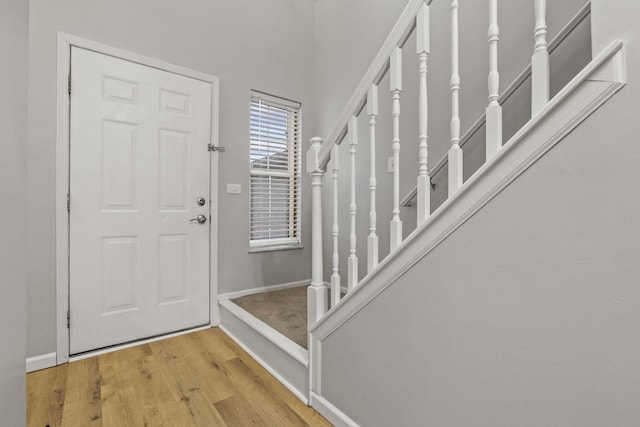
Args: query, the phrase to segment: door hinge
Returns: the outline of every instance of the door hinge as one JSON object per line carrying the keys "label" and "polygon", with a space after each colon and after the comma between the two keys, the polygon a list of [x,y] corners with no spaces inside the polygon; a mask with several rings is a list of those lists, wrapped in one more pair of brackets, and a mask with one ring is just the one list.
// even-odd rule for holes
{"label": "door hinge", "polygon": [[67,313],[67,328],[70,329],[70,310],[68,310]]}
{"label": "door hinge", "polygon": [[68,94],[71,95],[72,89],[72,84],[71,75],[69,75],[68,78]]}
{"label": "door hinge", "polygon": [[213,152],[225,152],[226,150],[226,148],[221,146],[216,146],[212,144],[208,144],[208,151]]}
{"label": "door hinge", "polygon": [[70,195],[68,192],[67,197],[67,212],[70,213]]}

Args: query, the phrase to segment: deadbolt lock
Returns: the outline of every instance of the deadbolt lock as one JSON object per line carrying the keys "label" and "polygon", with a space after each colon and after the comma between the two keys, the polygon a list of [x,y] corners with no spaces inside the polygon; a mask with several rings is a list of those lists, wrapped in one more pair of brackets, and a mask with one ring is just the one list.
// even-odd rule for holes
{"label": "deadbolt lock", "polygon": [[200,206],[204,206],[206,203],[206,199],[201,197],[197,199],[197,205]]}

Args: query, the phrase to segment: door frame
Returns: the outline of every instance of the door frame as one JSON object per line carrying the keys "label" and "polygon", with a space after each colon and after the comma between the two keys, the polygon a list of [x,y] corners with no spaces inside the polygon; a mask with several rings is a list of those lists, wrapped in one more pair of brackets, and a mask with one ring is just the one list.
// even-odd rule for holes
{"label": "door frame", "polygon": [[[219,78],[211,75],[95,42],[62,32],[57,32],[57,101],[56,170],[56,364],[62,364],[69,361],[70,343],[70,331],[67,326],[67,312],[69,308],[69,232],[70,218],[67,208],[67,196],[70,186],[70,108],[69,79],[71,67],[71,47],[77,47],[136,63],[209,83],[212,89],[211,122],[211,145],[219,146]],[[218,291],[217,271],[218,267],[218,168],[219,156],[218,151],[212,151],[210,155],[210,251],[209,273],[210,287],[210,326],[218,326],[220,319],[217,297]]]}

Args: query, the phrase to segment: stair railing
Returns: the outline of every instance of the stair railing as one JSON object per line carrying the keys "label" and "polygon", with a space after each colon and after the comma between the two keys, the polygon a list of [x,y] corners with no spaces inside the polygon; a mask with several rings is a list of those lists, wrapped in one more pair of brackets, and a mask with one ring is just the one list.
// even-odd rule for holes
{"label": "stair railing", "polygon": [[[378,247],[376,203],[376,121],[378,114],[379,83],[388,71],[390,75],[390,94],[392,101],[392,145],[393,165],[392,218],[390,224],[390,256],[402,244],[402,220],[400,216],[400,105],[402,89],[402,52],[407,39],[416,31],[419,81],[418,112],[419,137],[418,156],[419,167],[416,186],[417,208],[417,227],[425,226],[430,215],[430,178],[428,166],[428,117],[427,66],[430,48],[429,9],[433,0],[412,0],[408,4],[351,98],[335,126],[324,143],[320,137],[313,138],[307,156],[307,172],[311,175],[312,201],[312,280],[308,290],[308,326],[313,326],[330,309],[340,302],[341,283],[339,271],[338,183],[339,177],[338,147],[349,134],[350,153],[349,252],[347,263],[347,291],[353,290],[358,285],[358,263],[356,243],[356,176],[358,135],[357,130],[357,117],[366,105],[370,128],[369,191],[370,195],[369,232],[367,239],[367,274],[378,266]],[[459,95],[461,85],[459,71],[459,25],[458,20],[459,0],[448,0],[451,6],[451,71],[450,88],[452,104],[451,119],[451,145],[447,155],[449,176],[449,199],[463,187],[463,153],[461,147]],[[499,101],[498,45],[499,41],[498,0],[490,0],[488,41],[489,47],[488,104],[486,111],[487,163],[502,149],[502,111]],[[535,9],[534,53],[532,59],[532,116],[536,115],[549,101],[549,52],[547,40],[546,0],[533,0]],[[332,225],[333,247],[331,285],[331,302],[323,278],[322,218],[322,178],[328,162],[334,156],[333,181],[333,212]]]}
{"label": "stair railing", "polygon": [[[490,97],[490,104],[483,115],[472,124],[461,138],[460,147],[462,147],[474,137],[482,127],[486,125],[486,158],[491,159],[499,150],[502,139],[502,121],[491,117],[492,110],[497,108]],[[591,6],[589,0],[576,14],[555,36],[548,44],[548,53],[550,56],[573,31],[589,17],[591,12]],[[497,102],[500,107],[499,117],[501,118],[501,107],[532,75],[532,64],[529,64],[498,96]],[[448,159],[446,154],[431,168],[430,175],[432,179],[446,167]],[[417,185],[401,200],[401,207],[413,206],[417,195]],[[499,85],[499,75],[494,75],[493,80],[489,84]],[[489,86],[489,93],[495,95],[495,87]],[[490,64],[491,70],[497,69],[497,65]],[[492,27],[489,33],[491,50],[491,37]],[[496,59],[498,55],[490,52]],[[493,78],[490,70],[489,80]],[[431,188],[436,188],[434,183]],[[497,39],[495,45],[497,49]]]}

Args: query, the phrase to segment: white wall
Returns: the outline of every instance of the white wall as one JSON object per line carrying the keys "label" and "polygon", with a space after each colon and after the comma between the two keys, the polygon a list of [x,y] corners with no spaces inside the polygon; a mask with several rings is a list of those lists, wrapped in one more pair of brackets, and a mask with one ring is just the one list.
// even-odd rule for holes
{"label": "white wall", "polygon": [[[406,4],[406,0],[385,2],[324,0],[317,2],[317,45],[318,129],[322,138],[326,136]],[[460,8],[461,112],[462,135],[484,113],[487,103],[488,48],[487,44],[488,0],[463,3]],[[431,7],[431,51],[428,62],[429,117],[429,168],[433,167],[445,155],[450,145],[450,94],[449,89],[450,67],[450,10],[448,1],[434,1]],[[513,0],[500,3],[499,16],[501,38],[499,47],[501,90],[505,89],[530,63],[533,46],[533,2],[529,0]],[[414,33],[403,49],[403,89],[401,97],[400,140],[400,200],[415,187],[418,170],[418,65]],[[392,174],[387,172],[387,161],[391,153],[391,98],[388,73],[379,86],[380,114],[377,120],[377,228],[381,259],[389,253],[389,226],[392,208]],[[359,144],[357,150],[357,244],[360,278],[366,274],[366,248],[369,223],[369,131],[366,108],[359,118]],[[551,95],[555,94],[591,60],[590,23],[588,17],[551,57],[552,72]],[[349,136],[340,147],[341,160],[340,183],[340,268],[342,277],[346,278],[346,260],[349,248]],[[504,104],[504,141],[508,140],[530,117],[530,81],[528,81]],[[553,39],[586,2],[586,0],[566,0],[561,2],[550,2],[548,11],[549,41]],[[485,162],[484,127],[464,147],[464,174],[465,180]],[[331,176],[334,163],[330,161],[323,181],[324,213],[327,231],[332,219],[332,187]],[[432,193],[432,211],[447,198],[447,167],[431,177],[437,188]],[[400,208],[404,237],[408,236],[416,227],[416,208]],[[325,232],[324,239],[325,278],[331,274],[331,232]]]}
{"label": "white wall", "polygon": [[[249,177],[248,166],[250,89],[254,88],[303,102],[303,140],[307,141],[315,134],[314,123],[314,2],[310,0],[135,0],[84,1],[64,0],[30,0],[29,151],[28,249],[29,253],[28,289],[28,356],[34,356],[55,351],[55,203],[56,31],[61,31],[126,50],[215,75],[220,77],[220,143],[228,149],[220,155],[219,242],[219,292],[225,292],[310,278],[310,240],[308,198],[303,195],[303,243],[306,249],[248,255],[248,197]],[[226,183],[242,183],[243,195],[226,194]],[[302,184],[308,187],[306,174]]]}
{"label": "white wall", "polygon": [[24,0],[3,0],[0,4],[0,55],[3,59],[3,65],[0,69],[0,93],[3,100],[0,110],[0,127],[2,134],[0,142],[0,205],[2,209],[2,218],[0,222],[0,287],[2,294],[0,301],[0,338],[2,345],[0,352],[0,409],[1,425],[9,427],[25,426],[25,279],[26,193],[27,90],[28,8]]}

